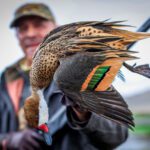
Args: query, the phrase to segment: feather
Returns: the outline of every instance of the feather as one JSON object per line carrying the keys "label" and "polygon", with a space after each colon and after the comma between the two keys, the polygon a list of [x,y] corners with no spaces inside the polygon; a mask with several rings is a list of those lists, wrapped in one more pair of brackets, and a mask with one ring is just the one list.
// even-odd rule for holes
{"label": "feather", "polygon": [[146,64],[137,66],[133,65],[135,66],[130,66],[129,64],[125,63],[122,64],[129,70],[135,73],[137,73],[144,76],[148,78],[150,78],[150,68],[149,64]]}
{"label": "feather", "polygon": [[[127,45],[133,42],[146,38],[150,37],[150,33],[137,33],[120,29],[123,27],[127,27],[129,25],[123,25],[121,21],[117,21],[111,22],[107,20],[103,21],[96,21],[78,22],[65,25],[59,27],[50,32],[45,38],[37,50],[34,56],[30,74],[30,81],[32,88],[32,95],[28,99],[29,102],[32,101],[40,105],[41,98],[38,94],[38,91],[47,87],[51,82],[54,79],[58,85],[65,95],[73,99],[74,103],[80,106],[81,108],[86,109],[97,114],[121,124],[131,127],[134,126],[132,114],[127,105],[123,99],[117,91],[111,86],[114,79],[118,73],[123,63],[128,60],[136,59],[138,58],[132,55],[136,52],[129,51]],[[131,71],[147,76],[150,74],[149,67],[145,66],[140,66],[134,68],[128,67]],[[29,113],[29,107],[27,102],[26,105],[26,116],[30,118],[26,119],[30,121],[32,117],[28,115]],[[42,112],[40,112],[39,116],[42,117]],[[40,110],[36,110],[37,113]],[[122,79],[124,77],[121,75]],[[36,122],[37,125],[37,119]]]}
{"label": "feather", "polygon": [[133,125],[134,127],[133,117],[131,112],[128,108],[128,106],[123,99],[119,93],[112,87],[107,91],[101,92],[92,92],[84,91],[77,94],[80,95],[80,98],[75,96],[76,95],[74,92],[67,90],[64,91],[67,96],[73,98],[73,99],[81,108],[95,113],[106,118],[122,125],[127,126],[132,129]]}
{"label": "feather", "polygon": [[118,79],[119,77],[124,83],[126,81],[125,77],[122,71],[120,69],[117,75]]}

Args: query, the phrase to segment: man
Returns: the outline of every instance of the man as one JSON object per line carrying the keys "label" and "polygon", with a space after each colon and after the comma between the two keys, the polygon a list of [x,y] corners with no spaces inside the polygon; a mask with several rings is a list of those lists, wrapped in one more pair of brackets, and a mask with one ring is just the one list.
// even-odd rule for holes
{"label": "man", "polygon": [[[52,146],[47,147],[43,141],[43,137],[33,129],[28,129],[25,125],[25,123],[19,122],[19,117],[21,114],[22,107],[25,99],[29,96],[30,92],[29,77],[29,72],[32,61],[32,57],[37,47],[43,39],[46,34],[57,26],[54,18],[50,10],[46,5],[37,3],[33,4],[30,3],[22,6],[16,10],[14,19],[11,24],[11,27],[15,28],[17,38],[22,49],[25,55],[25,57],[9,67],[4,71],[1,78],[0,91],[0,144],[2,148],[14,150],[19,150],[17,149],[26,150],[35,149],[70,150],[91,150],[112,149],[114,148],[126,140],[128,132],[127,128],[118,125],[93,113],[81,110],[77,107],[67,106],[62,105],[68,98],[64,96],[62,92],[58,89],[57,85],[53,82],[47,88],[44,92],[49,108],[49,116],[50,116],[48,124],[52,135],[53,141]],[[23,130],[19,130],[23,128]]]}

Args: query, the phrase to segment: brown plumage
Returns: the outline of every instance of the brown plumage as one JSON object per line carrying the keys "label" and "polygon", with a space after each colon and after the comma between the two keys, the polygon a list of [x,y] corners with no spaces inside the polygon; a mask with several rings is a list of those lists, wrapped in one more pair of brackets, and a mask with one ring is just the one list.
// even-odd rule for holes
{"label": "brown plumage", "polygon": [[[56,82],[61,90],[77,104],[82,108],[97,113],[97,114],[112,120],[120,124],[124,124],[130,127],[134,125],[133,121],[132,114],[129,110],[127,105],[124,101],[120,95],[111,85],[115,77],[118,72],[124,61],[134,59],[137,57],[131,56],[134,52],[127,50],[127,45],[131,43],[145,38],[150,37],[150,34],[142,33],[136,33],[120,29],[121,27],[125,27],[125,25],[121,25],[119,21],[113,22],[109,22],[105,21],[101,22],[94,22],[82,22],[74,23],[62,26],[59,27],[48,34],[36,52],[34,56],[31,70],[30,75],[30,80],[32,88],[32,97],[35,101],[39,101],[40,98],[36,91],[43,89],[48,86],[51,82],[53,78]],[[29,108],[28,103],[25,103],[25,112],[28,122],[32,121],[30,115],[33,115]],[[29,98],[28,101],[34,101]],[[37,121],[35,121],[37,126],[38,126]]]}
{"label": "brown plumage", "polygon": [[39,118],[39,99],[36,95],[32,96],[34,95],[31,96],[27,99],[26,100],[24,106],[25,116],[28,123],[28,126],[35,128],[39,127],[38,126]]}

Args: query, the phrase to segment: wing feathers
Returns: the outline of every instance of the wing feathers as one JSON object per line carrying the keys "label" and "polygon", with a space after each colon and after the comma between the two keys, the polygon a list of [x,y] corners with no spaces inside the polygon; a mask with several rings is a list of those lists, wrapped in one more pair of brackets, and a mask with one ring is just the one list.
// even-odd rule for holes
{"label": "wing feathers", "polygon": [[[109,92],[111,94],[111,98],[107,92],[108,92],[108,91],[103,93],[104,92],[93,92],[95,93],[89,92],[81,92],[81,95],[83,99],[84,103],[80,104],[82,108],[90,109],[88,110],[96,113],[103,116],[106,118],[108,118],[120,124],[126,125],[130,127],[134,126],[132,114],[130,110],[129,110],[127,105],[123,99],[115,90],[116,89],[112,89],[111,93],[110,91]],[[102,94],[105,98],[101,98]]]}

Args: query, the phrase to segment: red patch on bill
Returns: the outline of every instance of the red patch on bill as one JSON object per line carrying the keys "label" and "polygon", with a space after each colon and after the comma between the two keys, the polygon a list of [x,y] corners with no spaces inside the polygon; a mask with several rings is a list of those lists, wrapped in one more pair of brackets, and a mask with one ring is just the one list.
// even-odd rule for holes
{"label": "red patch on bill", "polygon": [[39,126],[38,129],[42,130],[44,132],[48,133],[49,129],[47,125],[45,124],[43,124]]}

